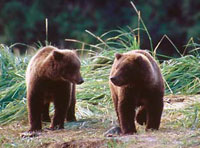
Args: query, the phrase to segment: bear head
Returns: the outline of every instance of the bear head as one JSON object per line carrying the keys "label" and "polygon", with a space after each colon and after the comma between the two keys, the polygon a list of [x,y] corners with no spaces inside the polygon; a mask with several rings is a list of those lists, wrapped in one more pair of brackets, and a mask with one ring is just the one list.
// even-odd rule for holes
{"label": "bear head", "polygon": [[112,70],[110,76],[110,80],[113,84],[117,86],[130,85],[134,85],[136,84],[146,82],[144,81],[148,79],[148,75],[151,73],[152,69],[151,64],[148,59],[147,57],[142,54],[134,52],[133,53],[129,53],[119,54],[120,53],[115,54],[115,59]]}
{"label": "bear head", "polygon": [[69,50],[54,50],[50,56],[50,62],[49,61],[46,63],[50,63],[50,64],[51,70],[49,70],[49,74],[51,78],[53,77],[58,80],[66,81],[77,84],[80,84],[84,82],[83,78],[81,76],[80,72],[80,68],[81,64],[79,59],[75,51]]}

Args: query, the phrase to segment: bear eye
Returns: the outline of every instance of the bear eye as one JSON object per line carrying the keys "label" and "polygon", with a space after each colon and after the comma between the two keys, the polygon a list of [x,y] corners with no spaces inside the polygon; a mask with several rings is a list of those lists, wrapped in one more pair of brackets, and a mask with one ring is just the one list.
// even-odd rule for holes
{"label": "bear eye", "polygon": [[69,72],[70,71],[74,71],[75,70],[74,66],[70,65],[68,67]]}
{"label": "bear eye", "polygon": [[75,65],[72,65],[72,64],[67,67],[67,68],[70,73],[76,73],[79,69],[79,67]]}
{"label": "bear eye", "polygon": [[130,71],[131,70],[131,66],[127,64],[127,65],[123,67],[123,70],[126,71]]}
{"label": "bear eye", "polygon": [[124,68],[125,73],[126,72],[129,72],[130,71],[129,67],[128,67]]}

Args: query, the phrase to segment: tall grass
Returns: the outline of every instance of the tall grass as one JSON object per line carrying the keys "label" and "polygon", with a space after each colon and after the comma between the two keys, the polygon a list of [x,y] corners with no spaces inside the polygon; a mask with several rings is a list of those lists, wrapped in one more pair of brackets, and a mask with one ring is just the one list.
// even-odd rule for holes
{"label": "tall grass", "polygon": [[[86,82],[81,85],[77,87],[77,111],[76,113],[78,118],[101,117],[102,120],[106,120],[108,114],[112,114],[113,108],[108,85],[108,81],[109,73],[114,57],[114,52],[122,52],[134,49],[140,47],[136,43],[134,35],[124,31],[118,29],[118,34],[109,38],[105,38],[106,34],[103,35],[97,44],[96,47],[101,50],[97,52],[93,52],[92,56],[87,58],[82,59],[82,67],[81,72]],[[0,50],[0,67],[1,65],[0,74],[0,124],[5,124],[10,122],[13,120],[18,120],[23,118],[28,119],[26,117],[27,113],[26,108],[26,100],[25,73],[26,67],[30,58],[29,56],[18,57],[12,54],[11,50],[6,45],[1,45]],[[200,87],[199,79],[200,77],[200,65],[199,67],[200,56],[197,54],[193,55],[189,55],[178,58],[171,59],[160,64],[162,72],[168,86],[166,89],[166,94],[195,94],[199,93]],[[109,50],[105,50],[104,48],[109,48]],[[93,46],[89,46],[94,49],[94,44]]]}
{"label": "tall grass", "polygon": [[25,80],[24,82],[25,76],[25,70],[29,60],[28,56],[22,57],[18,57],[12,54],[8,46],[1,45],[0,50],[0,71],[1,75],[0,80],[0,110],[2,110],[8,103],[17,99],[22,99],[25,95],[26,91],[24,91],[25,89]]}
{"label": "tall grass", "polygon": [[25,70],[29,60],[29,56],[22,57],[18,57],[14,55],[13,54],[10,49],[10,48],[6,46],[1,44],[0,47],[0,123],[4,123],[13,119],[14,119],[22,113],[21,109],[25,110],[24,105],[25,107],[25,100],[24,102],[26,91],[25,80]]}
{"label": "tall grass", "polygon": [[200,57],[196,55],[197,56],[192,55],[188,55],[183,57],[169,60],[168,61],[164,61],[161,66],[162,72],[170,88],[168,88],[166,89],[166,93],[169,94],[171,89],[172,92],[171,93],[176,94],[196,94],[200,93]]}
{"label": "tall grass", "polygon": [[[77,87],[77,109],[76,114],[78,118],[87,118],[100,116],[102,120],[106,120],[108,114],[112,114],[111,110],[113,110],[108,83],[109,72],[114,58],[114,53],[119,52],[124,52],[140,48],[140,30],[145,30],[148,35],[153,56],[156,58],[156,51],[162,40],[158,43],[153,52],[153,46],[150,35],[142,19],[139,11],[135,8],[138,15],[138,28],[134,29],[124,30],[123,29],[110,31],[98,36],[87,30],[85,31],[97,39],[97,43],[95,44],[84,43],[73,39],[65,39],[68,41],[82,44],[81,54],[86,51],[92,55],[87,58],[82,58],[82,73],[85,80],[85,83]],[[26,102],[25,71],[30,57],[28,56],[18,57],[12,54],[10,48],[4,45],[0,45],[0,124],[6,124],[13,120],[18,120],[27,115],[26,106]],[[199,81],[200,75],[200,68],[199,63],[200,57],[198,53],[194,55],[183,56],[180,58],[175,58],[163,62],[160,66],[164,77],[166,81],[166,94],[195,94],[199,93],[200,85]],[[198,43],[193,46],[195,51],[199,49]],[[168,39],[175,49],[178,53],[177,49],[170,39]],[[142,22],[143,28],[139,28],[140,21]],[[133,2],[132,5],[134,7]]]}

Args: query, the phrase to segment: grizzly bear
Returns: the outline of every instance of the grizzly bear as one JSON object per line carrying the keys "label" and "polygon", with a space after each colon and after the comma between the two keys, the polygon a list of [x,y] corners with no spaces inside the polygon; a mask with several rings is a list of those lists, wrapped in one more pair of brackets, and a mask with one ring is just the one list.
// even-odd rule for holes
{"label": "grizzly bear", "polygon": [[59,50],[58,48],[51,46],[46,46],[39,50],[36,54],[30,61],[26,72],[26,76],[28,111],[28,115],[29,119],[30,127],[29,131],[36,131],[42,129],[41,120],[48,121],[50,120],[49,115],[49,103],[52,102],[54,103],[54,107],[55,109],[53,119],[50,126],[50,129],[59,129],[64,128],[64,123],[65,117],[69,121],[76,120],[75,115],[75,84],[80,84],[84,82],[81,76],[80,71],[80,62],[78,57],[75,51],[64,49],[66,50]]}
{"label": "grizzly bear", "polygon": [[[153,129],[157,130],[159,128],[163,107],[164,84],[160,69],[156,62],[153,58],[147,51],[141,50],[134,50],[123,54],[118,54],[120,53],[115,54],[115,58],[114,63],[111,70],[110,75],[109,83],[111,92],[111,96],[114,103],[115,110],[118,118],[121,134],[132,134],[136,132],[135,122],[135,118],[138,123],[142,125],[146,123],[146,130]],[[136,115],[136,108],[138,108],[138,111]]]}

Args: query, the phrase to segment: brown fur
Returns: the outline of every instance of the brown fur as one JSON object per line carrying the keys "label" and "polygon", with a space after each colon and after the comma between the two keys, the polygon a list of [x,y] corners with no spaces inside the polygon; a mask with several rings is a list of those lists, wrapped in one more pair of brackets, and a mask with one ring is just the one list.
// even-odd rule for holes
{"label": "brown fur", "polygon": [[78,57],[75,52],[68,50],[60,50],[55,47],[51,46],[47,46],[39,50],[36,54],[31,60],[28,66],[26,73],[27,95],[30,130],[31,131],[41,130],[42,126],[41,125],[41,120],[48,121],[50,120],[49,115],[49,103],[52,102],[54,103],[55,112],[50,128],[53,129],[59,128],[64,128],[64,119],[66,118],[68,121],[75,120],[75,84],[82,84],[83,80],[80,74],[80,62]]}
{"label": "brown fur", "polygon": [[[143,50],[135,50],[122,54],[115,54],[116,57],[110,73],[110,81],[109,81],[111,93],[115,108],[118,118],[120,127],[123,134],[131,134],[136,132],[135,122],[135,118],[140,125],[146,124],[146,130],[151,129],[158,129],[160,124],[163,107],[164,85],[162,76],[159,68],[156,62],[149,53]],[[137,107],[139,107],[136,117],[135,116]]]}

